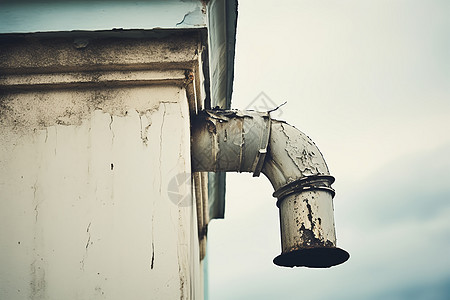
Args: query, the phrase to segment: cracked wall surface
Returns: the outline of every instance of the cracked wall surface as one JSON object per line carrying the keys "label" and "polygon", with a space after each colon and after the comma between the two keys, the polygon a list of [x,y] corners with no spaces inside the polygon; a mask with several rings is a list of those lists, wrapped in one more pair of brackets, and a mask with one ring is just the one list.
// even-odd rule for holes
{"label": "cracked wall surface", "polygon": [[[4,88],[0,96],[0,254],[0,299],[126,299],[130,297],[137,299],[202,299],[201,271],[202,267],[199,257],[196,210],[194,205],[178,206],[170,200],[167,191],[169,181],[179,173],[190,173],[189,105],[183,81],[185,70],[174,70],[167,73],[157,70],[142,81],[142,72],[131,76],[129,72],[114,74],[116,80],[132,81],[139,77],[139,84],[113,84],[109,83],[69,85],[50,74],[46,82],[60,82],[54,87],[30,81],[27,88]],[[0,86],[21,81],[15,76],[0,78]],[[196,48],[189,52],[189,59],[194,58]],[[191,190],[184,189],[179,193],[191,194]],[[22,78],[37,79],[27,73]],[[165,80],[159,81],[162,73]]]}
{"label": "cracked wall surface", "polygon": [[[189,155],[188,114],[184,91],[178,87],[142,88],[125,91],[107,92],[109,96],[93,91],[80,92],[76,103],[67,100],[67,106],[78,112],[71,122],[58,122],[61,113],[66,112],[64,95],[54,91],[40,96],[43,102],[37,103],[23,114],[18,114],[25,101],[34,101],[33,93],[8,95],[7,102],[16,118],[0,128],[1,147],[0,188],[2,233],[0,243],[2,272],[0,298],[57,299],[123,299],[130,295],[140,298],[152,296],[162,299],[188,298],[190,275],[189,257],[199,255],[186,246],[195,243],[197,232],[191,230],[190,222],[196,222],[191,207],[178,207],[168,199],[167,186],[170,179],[178,173],[190,171],[189,160],[180,158]],[[102,95],[96,106],[89,108],[92,95]],[[122,104],[126,99],[133,99],[140,105]],[[71,284],[62,284],[62,278]],[[27,118],[29,114],[36,118]]]}

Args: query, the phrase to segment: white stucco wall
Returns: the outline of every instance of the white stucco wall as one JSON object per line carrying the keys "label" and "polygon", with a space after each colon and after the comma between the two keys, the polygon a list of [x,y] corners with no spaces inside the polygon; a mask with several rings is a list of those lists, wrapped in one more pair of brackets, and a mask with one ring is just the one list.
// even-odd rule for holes
{"label": "white stucco wall", "polygon": [[[190,172],[190,136],[188,99],[183,85],[163,82],[154,74],[158,84],[91,86],[86,88],[74,87],[36,89],[32,87],[9,90],[1,94],[0,109],[0,241],[0,299],[202,299],[202,267],[199,257],[196,210],[194,205],[176,206],[168,196],[167,189],[170,180],[177,174]],[[34,80],[40,76],[28,75],[10,75],[19,83],[21,76]],[[188,183],[179,191],[187,195],[193,195]],[[177,80],[177,70],[171,70],[171,76]],[[7,75],[1,83],[8,85]]]}

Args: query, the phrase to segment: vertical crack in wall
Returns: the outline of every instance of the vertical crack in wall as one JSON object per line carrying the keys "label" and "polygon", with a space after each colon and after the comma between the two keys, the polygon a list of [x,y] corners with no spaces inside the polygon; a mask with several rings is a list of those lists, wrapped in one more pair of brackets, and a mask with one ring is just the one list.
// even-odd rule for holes
{"label": "vertical crack in wall", "polygon": [[180,300],[185,299],[184,290],[184,275],[182,273],[181,264],[180,266],[180,261],[178,261],[178,268],[180,283]]}
{"label": "vertical crack in wall", "polygon": [[[33,252],[32,257],[34,258],[33,261],[30,265],[30,273],[31,277],[30,284],[30,299],[45,299],[46,288],[46,284],[45,273],[43,262],[43,258],[41,255],[44,245],[42,224],[38,223],[39,219],[39,213],[40,205],[43,201],[42,198],[40,199],[38,192],[39,187],[38,180],[40,172],[38,170],[35,181],[32,187],[33,191],[33,200],[35,216],[35,223],[33,227],[33,246],[32,250]],[[41,165],[39,164],[38,168],[40,171]]]}
{"label": "vertical crack in wall", "polygon": [[154,237],[154,223],[155,207],[154,200],[153,203],[152,215],[151,224],[151,242],[151,246],[152,250],[150,266],[151,270],[153,270],[154,266],[155,254]]}
{"label": "vertical crack in wall", "polygon": [[91,221],[88,225],[86,232],[88,233],[88,239],[85,247],[86,249],[87,252],[87,248],[88,249],[91,238],[91,235],[89,231],[90,229],[91,223]]}
{"label": "vertical crack in wall", "polygon": [[140,124],[140,133],[141,139],[144,145],[147,145],[148,139],[144,133],[142,121],[142,114],[138,111],[137,110],[135,111],[139,114]]}
{"label": "vertical crack in wall", "polygon": [[[144,145],[147,146],[148,144],[148,131],[151,126],[152,122],[149,119],[147,115],[148,110],[144,113],[145,112],[140,112],[137,110],[135,111],[139,114],[140,122],[140,131],[141,139]],[[146,117],[147,121],[145,125],[144,126],[143,120],[144,114]]]}
{"label": "vertical crack in wall", "polygon": [[152,250],[150,266],[151,270],[153,270],[154,266],[155,255],[155,251],[154,234],[154,225],[155,207],[155,201],[152,201],[152,209],[151,228],[151,246]]}
{"label": "vertical crack in wall", "polygon": [[113,145],[115,136],[113,129],[112,130],[113,119],[113,115],[110,115],[110,119],[109,128],[111,132],[112,136],[112,142],[111,142]]}
{"label": "vertical crack in wall", "polygon": [[[183,166],[184,171],[186,168],[186,160],[184,156],[184,145],[186,145],[185,137],[186,136],[182,135],[179,145],[179,149],[178,158],[179,162],[181,159]],[[183,109],[182,109],[181,105],[178,105],[181,118],[184,119]],[[190,136],[188,136],[188,142],[190,146]],[[190,203],[192,203],[192,199],[193,201],[192,197]],[[192,191],[193,190],[188,191],[191,193]]]}
{"label": "vertical crack in wall", "polygon": [[[161,102],[159,106],[163,105],[163,113],[160,130],[160,137],[159,168],[159,180],[160,178],[159,187],[159,193],[162,198],[162,165],[163,143],[163,133],[164,125],[166,114],[166,110],[165,103]],[[150,266],[152,270],[154,268],[155,256],[155,251],[154,232],[155,234],[154,227],[155,205],[155,201],[153,201],[152,218],[151,222],[152,224],[152,235],[151,240],[152,252]],[[146,129],[150,128],[151,122],[147,127]],[[142,130],[142,126],[141,124],[141,128]]]}
{"label": "vertical crack in wall", "polygon": [[[153,233],[153,229],[152,232],[152,249],[151,264],[150,266],[152,270],[154,267],[154,261],[155,253],[154,248]],[[152,227],[153,225],[153,216],[152,218]]]}
{"label": "vertical crack in wall", "polygon": [[35,210],[35,222],[36,224],[38,220],[39,212],[38,207],[40,203],[38,199],[36,198],[37,188],[37,178],[36,180],[33,186],[32,185],[33,193],[33,198],[35,205],[34,212]]}
{"label": "vertical crack in wall", "polygon": [[159,190],[161,197],[162,195],[162,164],[163,138],[163,131],[164,123],[166,115],[166,108],[165,103],[162,103],[164,109],[162,119],[160,130],[160,146],[159,161],[160,169],[159,167],[160,173],[160,177],[159,175],[160,181],[160,186]]}
{"label": "vertical crack in wall", "polygon": [[[113,149],[115,137],[115,134],[113,128],[113,122],[114,120],[113,115],[110,114],[110,119],[109,126],[108,126],[111,133],[111,147],[112,153],[114,153]],[[114,172],[111,172],[111,195],[110,197],[111,201],[113,204],[114,206]],[[112,171],[114,166],[112,162],[110,165]],[[114,159],[114,154],[113,157]]]}
{"label": "vertical crack in wall", "polygon": [[185,299],[188,294],[186,291],[186,282],[187,280],[185,270],[186,265],[184,260],[187,255],[185,245],[186,232],[185,231],[182,220],[183,220],[182,215],[182,209],[178,206],[178,235],[177,252],[178,272],[179,278],[180,300]]}
{"label": "vertical crack in wall", "polygon": [[81,263],[81,270],[83,270],[84,272],[85,260],[87,258],[88,252],[88,248],[91,243],[92,245],[91,239],[91,235],[90,230],[91,222],[89,222],[89,223],[86,230],[87,234],[87,241],[85,247],[85,252],[82,259],[80,263]]}

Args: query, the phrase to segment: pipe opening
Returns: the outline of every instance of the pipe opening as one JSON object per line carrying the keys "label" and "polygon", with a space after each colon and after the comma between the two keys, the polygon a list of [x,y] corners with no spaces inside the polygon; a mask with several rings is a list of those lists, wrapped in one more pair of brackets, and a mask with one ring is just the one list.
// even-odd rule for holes
{"label": "pipe opening", "polygon": [[276,257],[273,261],[275,265],[286,267],[298,267],[321,268],[327,268],[338,265],[343,263],[349,259],[349,254],[345,250],[335,247],[337,248],[308,248],[295,250],[288,253],[282,254]]}

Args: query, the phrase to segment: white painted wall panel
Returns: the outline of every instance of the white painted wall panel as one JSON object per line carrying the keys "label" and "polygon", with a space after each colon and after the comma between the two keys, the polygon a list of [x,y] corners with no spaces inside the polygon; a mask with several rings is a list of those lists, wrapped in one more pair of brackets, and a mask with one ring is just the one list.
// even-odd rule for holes
{"label": "white painted wall panel", "polygon": [[198,257],[198,241],[194,206],[178,207],[168,199],[167,184],[173,176],[182,172],[190,172],[190,146],[188,105],[184,89],[174,86],[157,86],[101,91],[55,91],[9,94],[3,99],[15,117],[8,120],[9,125],[0,127],[0,254],[0,299],[194,299],[201,290],[201,267]]}

